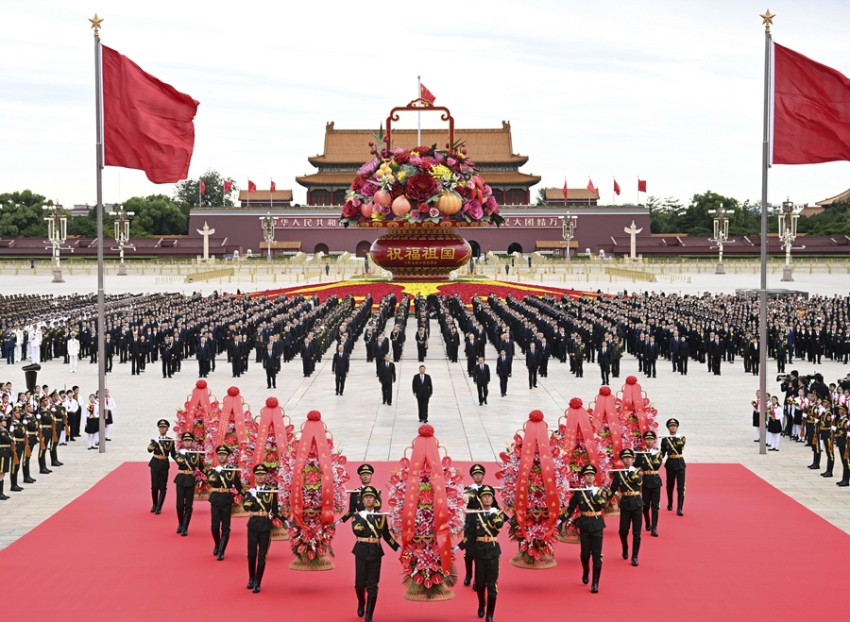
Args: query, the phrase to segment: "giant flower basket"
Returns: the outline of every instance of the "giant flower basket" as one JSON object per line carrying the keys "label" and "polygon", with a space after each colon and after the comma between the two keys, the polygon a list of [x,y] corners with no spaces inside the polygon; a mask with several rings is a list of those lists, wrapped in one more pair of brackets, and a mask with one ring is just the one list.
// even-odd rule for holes
{"label": "giant flower basket", "polygon": [[[570,400],[568,410],[559,422],[558,431],[555,436],[568,467],[569,488],[580,488],[584,486],[580,470],[590,463],[597,468],[596,485],[602,485],[608,477],[610,482],[610,471],[612,464],[606,452],[605,443],[596,432],[592,420],[581,399],[576,396]],[[578,535],[574,522],[559,537],[560,541],[567,543],[579,543]]]}
{"label": "giant flower basket", "polygon": [[345,469],[346,459],[333,447],[333,439],[322,420],[319,411],[313,410],[308,413],[307,420],[303,425],[299,439],[292,441],[292,450],[283,466],[280,503],[281,511],[289,521],[289,530],[290,545],[295,557],[289,569],[311,571],[331,570],[335,567],[328,557],[333,556],[332,541],[335,534],[334,515],[346,509],[345,483],[350,478]]}
{"label": "giant flower basket", "polygon": [[636,376],[628,376],[624,385],[616,400],[616,404],[620,412],[620,417],[624,424],[624,446],[639,450],[645,450],[643,434],[648,431],[656,431],[658,427],[657,418],[657,411],[641,387]]}
{"label": "giant flower basket", "polygon": [[509,561],[514,566],[530,569],[547,569],[555,566],[554,549],[557,536],[556,527],[561,507],[567,503],[569,472],[556,437],[550,434],[541,411],[535,410],[530,413],[522,434],[517,433],[507,451],[500,454],[502,469],[496,473],[496,478],[503,481],[502,497],[505,508],[514,515],[509,524],[509,533],[512,540],[518,543],[518,553]]}
{"label": "giant flower basket", "polygon": [[[626,446],[631,447],[631,441],[625,446],[623,438],[626,431],[620,417],[620,411],[617,409],[615,399],[608,386],[601,386],[597,396],[588,409],[595,430],[600,440],[606,456],[613,468],[624,468],[618,453]],[[619,515],[619,504],[616,496],[612,496],[610,503],[606,510],[607,515]]]}
{"label": "giant flower basket", "polygon": [[[256,434],[253,438],[249,435],[247,441],[240,441],[245,447],[239,452],[243,459],[240,464],[241,468],[252,470],[254,465],[263,464],[268,470],[268,482],[282,488],[283,471],[282,466],[288,459],[290,454],[294,428],[280,407],[277,398],[269,397],[261,410],[259,422],[252,422],[252,430],[256,425]],[[271,540],[285,540],[289,539],[288,531],[280,524],[275,524],[271,533]],[[253,472],[248,478],[253,484]]]}
{"label": "giant flower basket", "polygon": [[[373,159],[361,166],[347,193],[340,220],[344,226],[384,227],[389,230],[372,244],[370,254],[375,264],[393,273],[393,280],[445,281],[452,271],[468,262],[471,256],[471,248],[464,238],[456,233],[455,227],[500,225],[503,221],[493,191],[480,176],[474,163],[467,156],[465,145],[454,141],[454,120],[447,108],[434,106],[426,100],[418,99],[403,107],[393,108],[386,122],[386,135],[370,143]],[[442,120],[449,121],[449,140],[444,149],[422,145],[409,149],[394,146],[392,140],[392,121],[398,121],[398,111],[443,111]]]}
{"label": "giant flower basket", "polygon": [[426,424],[419,427],[419,435],[414,439],[410,459],[406,455],[399,461],[399,467],[393,471],[388,487],[386,506],[389,510],[390,530],[400,535],[403,582],[407,589],[404,599],[419,601],[438,601],[455,597],[451,589],[457,578],[453,562],[451,537],[462,533],[465,520],[465,504],[461,470],[453,466],[449,456],[440,459],[438,440],[434,437],[434,428]]}
{"label": "giant flower basket", "polygon": [[[183,408],[178,408],[174,430],[179,440],[186,431],[192,433],[194,438],[192,450],[207,452],[207,446],[211,439],[210,432],[213,422],[218,419],[219,405],[208,386],[206,380],[198,379],[191,395],[187,398]],[[209,486],[202,471],[198,470],[196,474],[196,484],[195,499],[202,501],[208,499]]]}
{"label": "giant flower basket", "polygon": [[[223,444],[230,451],[225,468],[234,468],[239,470],[239,477],[243,484],[250,482],[253,454],[251,449],[255,443],[258,429],[257,425],[253,420],[250,408],[244,401],[237,386],[230,386],[225,396],[217,418],[211,421],[205,447],[209,462],[216,465],[215,449]],[[241,496],[236,493],[232,510],[233,517],[243,517],[247,515],[241,504]]]}

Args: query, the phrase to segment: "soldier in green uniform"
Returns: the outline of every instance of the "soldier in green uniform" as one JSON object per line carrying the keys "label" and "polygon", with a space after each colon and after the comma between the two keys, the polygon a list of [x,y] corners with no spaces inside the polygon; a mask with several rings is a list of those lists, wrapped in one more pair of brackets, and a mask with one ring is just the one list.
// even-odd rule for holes
{"label": "soldier in green uniform", "polygon": [[278,493],[274,486],[266,486],[268,471],[264,464],[256,464],[253,469],[256,484],[256,488],[250,488],[243,501],[243,507],[250,515],[247,525],[249,580],[246,589],[252,589],[254,593],[259,593],[266,563],[266,557],[270,543],[270,534],[272,527],[272,520],[281,518],[278,506]]}
{"label": "soldier in green uniform", "polygon": [[637,453],[637,466],[643,477],[643,484],[641,489],[643,501],[643,512],[646,529],[655,537],[659,536],[657,530],[662,482],[659,472],[663,461],[663,457],[655,446],[657,435],[651,430],[643,434],[647,451]]}
{"label": "soldier in green uniform", "polygon": [[36,483],[35,479],[31,477],[30,464],[33,450],[39,443],[40,434],[39,425],[36,417],[32,410],[32,406],[28,403],[25,407],[21,420],[22,424],[25,426],[27,439],[27,448],[23,467],[24,479],[24,483]]}
{"label": "soldier in green uniform", "polygon": [[181,438],[183,447],[176,452],[175,460],[178,466],[178,472],[174,481],[176,485],[176,509],[179,523],[176,532],[182,536],[187,536],[192,514],[196,481],[195,471],[203,468],[203,452],[192,451],[192,446],[195,438],[191,432],[184,432]]}
{"label": "soldier in green uniform", "polygon": [[[46,460],[48,453],[52,453],[55,440],[54,433],[54,426],[55,422],[50,408],[48,396],[45,395],[40,399],[38,412],[39,436],[40,445],[38,458],[40,474],[49,474],[53,471],[47,468]],[[51,466],[61,466],[60,462]]]}
{"label": "soldier in green uniform", "polygon": [[[478,497],[486,471],[484,466],[476,463],[471,466],[469,471],[474,483],[464,489],[467,500],[467,504],[466,509],[471,511],[481,509],[481,504]],[[464,586],[468,586],[472,583],[474,562],[476,547],[472,546],[464,549],[465,556],[464,557],[466,574],[464,580]],[[466,517],[465,531],[474,526],[475,522],[475,514],[468,514]],[[494,506],[498,508],[498,502]]]}
{"label": "soldier in green uniform", "polygon": [[149,465],[151,476],[152,513],[161,514],[162,507],[167,493],[167,479],[170,466],[169,457],[176,458],[175,441],[167,436],[170,423],[164,419],[160,419],[157,424],[159,432],[158,438],[152,439],[147,449],[152,455]]}
{"label": "soldier in green uniform", "polygon": [[467,551],[474,548],[475,580],[474,588],[477,593],[479,606],[477,614],[480,619],[485,616],[485,591],[486,593],[486,622],[492,622],[497,601],[499,569],[501,550],[498,540],[498,535],[507,518],[501,510],[494,505],[495,491],[491,485],[482,485],[477,490],[475,496],[479,506],[475,513],[467,513],[467,524],[463,541],[457,547]]}
{"label": "soldier in green uniform", "polygon": [[13,441],[8,431],[8,425],[6,417],[0,413],[0,500],[7,500],[10,498],[4,492],[5,479],[6,473],[10,472],[13,459]]}
{"label": "soldier in green uniform", "polygon": [[581,550],[580,555],[583,571],[582,582],[587,585],[589,578],[589,564],[591,556],[593,557],[593,581],[591,585],[591,593],[598,593],[598,586],[601,573],[603,557],[602,550],[605,524],[603,516],[603,511],[610,499],[610,494],[609,490],[595,486],[594,482],[598,470],[591,463],[582,468],[585,488],[573,493],[566,512],[568,526],[573,521],[572,516],[577,508],[580,512],[575,522],[579,532]]}
{"label": "soldier in green uniform", "polygon": [[848,442],[847,444],[848,427],[850,427],[850,419],[847,414],[847,407],[843,404],[837,406],[837,415],[834,422],[834,442],[838,449],[838,454],[843,467],[841,480],[836,485],[840,487],[845,487],[850,486],[850,460],[848,460]]}
{"label": "soldier in green uniform", "polygon": [[666,470],[666,487],[668,504],[667,509],[671,512],[673,505],[673,490],[675,485],[677,492],[677,516],[683,516],[683,509],[685,494],[685,474],[686,466],[683,454],[686,441],[685,436],[679,437],[677,433],[679,425],[678,419],[672,418],[665,423],[670,436],[662,438],[661,453],[662,457],[666,456],[665,466]]}
{"label": "soldier in green uniform", "polygon": [[818,430],[820,410],[819,401],[815,392],[809,392],[808,399],[810,405],[806,410],[805,431],[806,445],[811,447],[813,452],[813,460],[812,464],[808,466],[809,469],[816,470],[820,468],[820,464],[821,456]]}
{"label": "soldier in green uniform", "polygon": [[614,472],[611,489],[612,495],[619,492],[620,521],[619,528],[619,535],[621,540],[623,560],[629,558],[628,538],[630,529],[632,534],[632,549],[631,562],[632,566],[638,566],[638,556],[641,544],[643,507],[642,490],[643,479],[641,473],[634,465],[635,455],[632,449],[626,448],[620,451],[619,455],[625,466],[625,470]]}
{"label": "soldier in green uniform", "polygon": [[231,517],[233,502],[233,489],[238,494],[242,494],[242,484],[239,476],[238,469],[227,469],[226,464],[231,451],[225,445],[221,445],[216,448],[217,465],[207,469],[206,474],[207,481],[210,487],[209,494],[209,499],[211,510],[211,530],[215,544],[213,554],[220,561],[224,560],[224,555],[229,539],[231,528]]}
{"label": "soldier in green uniform", "polygon": [[365,614],[365,622],[372,622],[377,599],[383,553],[381,539],[385,540],[393,550],[397,551],[400,547],[390,534],[386,517],[375,513],[378,494],[377,488],[367,485],[360,488],[359,496],[364,508],[354,513],[352,527],[356,542],[352,551],[355,556],[355,589],[358,601],[357,614],[359,618]]}
{"label": "soldier in green uniform", "polygon": [[[14,444],[13,447],[14,458],[11,467],[11,485],[10,490],[14,492],[19,492],[25,490],[18,485],[18,475],[27,460],[27,440],[26,429],[21,419],[23,411],[20,407],[16,407],[13,411],[10,419],[9,430]],[[30,479],[27,474],[24,479]]]}
{"label": "soldier in green uniform", "polygon": [[[361,497],[363,489],[370,485],[374,472],[374,468],[371,464],[365,463],[358,467],[357,472],[361,481],[361,486],[351,491],[349,499],[349,507],[347,513],[340,518],[337,522],[346,522],[354,516],[358,512],[364,509]],[[381,504],[380,495],[375,500],[375,508],[380,510]]]}
{"label": "soldier in green uniform", "polygon": [[829,478],[833,477],[833,471],[835,459],[834,452],[833,425],[834,417],[831,403],[827,400],[822,400],[822,410],[819,416],[819,437],[824,449],[827,459],[826,470],[821,475],[822,477]]}

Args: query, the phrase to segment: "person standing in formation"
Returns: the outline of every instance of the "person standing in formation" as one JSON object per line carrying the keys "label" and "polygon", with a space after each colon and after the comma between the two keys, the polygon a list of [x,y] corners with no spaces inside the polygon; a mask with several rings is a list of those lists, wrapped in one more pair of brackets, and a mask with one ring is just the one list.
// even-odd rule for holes
{"label": "person standing in formation", "polygon": [[276,377],[281,368],[280,355],[274,351],[274,347],[272,343],[268,343],[266,346],[266,350],[262,357],[262,364],[266,373],[267,389],[276,388]]}
{"label": "person standing in formation", "polygon": [[391,355],[387,354],[383,356],[383,362],[379,363],[378,374],[382,389],[382,404],[392,405],[393,384],[396,380],[395,366],[391,359]]}
{"label": "person standing in formation", "polygon": [[195,472],[203,467],[203,452],[194,451],[191,449],[195,439],[191,432],[184,432],[181,437],[183,447],[177,451],[175,459],[178,466],[178,472],[174,481],[176,485],[176,509],[178,520],[178,526],[176,533],[184,537],[188,535],[188,529],[193,512],[193,505],[196,481]]}
{"label": "person standing in formation", "polygon": [[598,364],[600,368],[602,383],[602,385],[608,385],[610,377],[611,355],[607,341],[603,340],[598,356]]}
{"label": "person standing in formation", "polygon": [[526,363],[528,374],[529,389],[537,388],[537,377],[540,360],[538,351],[536,349],[536,344],[532,341],[526,353]]}
{"label": "person standing in formation", "polygon": [[579,532],[581,549],[580,556],[583,571],[582,581],[585,585],[589,582],[590,560],[593,556],[593,581],[591,585],[591,593],[597,593],[602,566],[602,552],[605,523],[603,516],[603,511],[611,498],[608,489],[596,487],[595,480],[597,469],[591,463],[582,467],[582,476],[584,480],[584,488],[572,493],[566,512],[567,519],[567,525],[573,522],[572,515],[577,510],[581,511],[575,522]]}
{"label": "person standing in formation", "polygon": [[365,622],[372,622],[377,599],[383,553],[381,539],[385,540],[394,551],[398,551],[400,547],[390,534],[386,517],[376,512],[376,502],[378,498],[378,490],[368,485],[361,488],[359,496],[364,508],[353,515],[352,529],[356,539],[352,552],[355,557],[355,589],[358,602],[357,613],[358,617],[365,615]]}
{"label": "person standing in formation", "polygon": [[69,358],[69,363],[70,373],[76,373],[77,371],[80,349],[80,344],[76,337],[76,333],[74,333],[68,341],[67,344],[67,351]]}
{"label": "person standing in formation", "polygon": [[490,381],[490,371],[489,367],[484,361],[484,356],[478,358],[478,364],[475,366],[473,374],[473,380],[477,387],[479,405],[483,405],[487,403],[488,391],[488,385]]}
{"label": "person standing in formation", "polygon": [[662,439],[661,448],[661,454],[666,457],[665,467],[666,471],[666,487],[668,504],[666,508],[671,512],[673,508],[673,491],[675,486],[677,493],[677,516],[683,516],[683,508],[685,496],[685,475],[686,465],[683,455],[686,439],[677,435],[679,424],[678,419],[672,418],[665,423],[670,435]]}
{"label": "person standing in formation", "polygon": [[270,543],[270,535],[273,520],[281,518],[278,506],[278,494],[274,486],[266,486],[268,471],[264,464],[258,464],[253,467],[256,488],[250,488],[243,501],[243,507],[250,515],[247,525],[247,534],[249,577],[247,589],[252,589],[254,593],[260,593],[266,562],[266,558]]}
{"label": "person standing in formation", "polygon": [[659,474],[662,463],[663,457],[655,446],[656,442],[656,433],[650,430],[644,433],[643,437],[646,445],[646,450],[638,453],[638,459],[637,463],[642,475],[643,483],[641,490],[643,502],[643,513],[646,530],[650,532],[653,537],[658,537],[657,531],[662,481]]}
{"label": "person standing in formation", "polygon": [[418,358],[418,362],[423,362],[427,354],[428,344],[428,335],[425,330],[425,328],[420,326],[416,334],[416,338]]}
{"label": "person standing in formation", "polygon": [[14,456],[14,449],[13,440],[7,428],[7,418],[0,413],[0,500],[9,500],[8,496],[4,494],[5,476],[11,469]]}
{"label": "person standing in formation", "polygon": [[494,503],[495,491],[491,485],[483,485],[477,491],[477,498],[479,502],[479,509],[474,513],[467,515],[467,524],[463,541],[457,546],[468,553],[472,548],[475,568],[475,581],[474,588],[478,597],[478,609],[477,614],[480,619],[486,615],[486,622],[492,622],[497,601],[499,569],[501,551],[497,536],[508,518]]}
{"label": "person standing in formation", "polygon": [[106,441],[111,441],[110,434],[111,425],[113,424],[113,414],[116,407],[116,401],[111,397],[109,389],[104,389],[104,396],[106,412],[104,435]]}
{"label": "person standing in formation", "polygon": [[226,467],[230,451],[226,446],[221,445],[216,448],[217,466],[206,469],[206,477],[210,487],[209,494],[209,500],[211,511],[211,530],[214,542],[213,554],[220,561],[224,560],[224,556],[231,532],[231,516],[234,497],[234,492],[241,495],[243,489],[238,469]]}
{"label": "person standing in formation", "polygon": [[[159,432],[159,436],[151,441],[148,447],[148,452],[152,454],[149,464],[151,475],[151,488],[152,502],[151,513],[160,514],[167,492],[167,481],[170,465],[169,458],[176,459],[174,439],[167,436],[170,423],[164,419],[160,419],[157,424]],[[94,410],[94,396],[93,393],[90,397],[90,417]],[[89,426],[88,421],[86,427],[88,433]]]}
{"label": "person standing in formation", "polygon": [[420,365],[418,374],[414,376],[412,384],[412,391],[417,400],[419,421],[421,423],[428,423],[428,407],[430,398],[433,392],[433,387],[430,375],[425,373],[426,369],[424,365]]}
{"label": "person standing in formation", "polygon": [[846,404],[839,404],[837,407],[838,414],[835,421],[834,428],[834,438],[835,444],[838,449],[838,453],[842,466],[842,476],[840,481],[836,485],[840,487],[845,487],[850,486],[850,455],[848,455],[848,445],[847,438],[850,425],[850,419],[848,419]]}
{"label": "person standing in formation", "polygon": [[831,402],[827,399],[822,399],[820,413],[818,423],[819,437],[823,446],[823,450],[827,458],[826,470],[821,475],[822,477],[829,478],[833,477],[833,471],[835,459],[834,454],[833,432],[835,427],[833,425],[834,419]]}
{"label": "person standing in formation", "polygon": [[335,394],[339,396],[343,395],[347,376],[349,372],[349,357],[345,352],[344,345],[339,345],[335,354],[332,360],[332,371],[335,377]]}
{"label": "person standing in formation", "polygon": [[638,556],[641,543],[643,505],[642,492],[643,478],[640,471],[634,467],[635,455],[633,449],[625,448],[618,454],[626,468],[614,472],[611,490],[612,494],[620,493],[619,505],[620,509],[620,517],[619,534],[622,546],[622,555],[624,560],[629,558],[628,536],[631,528],[632,537],[631,566],[638,566]]}

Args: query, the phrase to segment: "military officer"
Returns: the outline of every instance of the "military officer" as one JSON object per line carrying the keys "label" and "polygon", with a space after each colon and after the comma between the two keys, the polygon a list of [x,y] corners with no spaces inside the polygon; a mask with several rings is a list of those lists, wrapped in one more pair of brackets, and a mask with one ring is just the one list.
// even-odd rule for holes
{"label": "military officer", "polygon": [[[589,580],[589,564],[591,556],[593,557],[593,580],[591,586],[591,593],[598,593],[598,586],[601,573],[603,557],[602,550],[605,524],[603,516],[603,510],[607,505],[610,498],[609,489],[597,487],[594,482],[597,472],[596,466],[589,464],[582,468],[582,476],[584,480],[584,487],[573,493],[566,511],[567,524],[575,522],[579,532],[581,549],[580,556],[583,570],[582,581],[586,585]],[[574,522],[573,514],[578,508],[580,513]]]}
{"label": "military officer", "polygon": [[820,408],[818,397],[814,392],[810,391],[808,397],[809,405],[806,411],[805,428],[805,435],[807,446],[811,446],[813,453],[813,463],[807,467],[810,469],[815,470],[820,468],[821,455],[818,431]]}
{"label": "military officer", "polygon": [[226,465],[231,451],[225,446],[221,445],[216,448],[216,455],[217,465],[206,470],[206,475],[210,488],[209,500],[211,509],[211,530],[215,544],[213,554],[220,561],[224,560],[224,555],[229,539],[231,528],[231,517],[233,502],[233,490],[238,494],[242,494],[242,484],[239,476],[238,469],[228,469]]}
{"label": "military officer", "polygon": [[[10,421],[9,430],[14,443],[13,448],[13,463],[11,467],[11,485],[10,490],[14,492],[19,492],[25,490],[18,485],[18,475],[27,460],[27,440],[26,429],[21,419],[23,411],[19,406],[13,410]],[[28,471],[26,471],[25,480],[29,480]]]}
{"label": "military officer", "polygon": [[[847,407],[843,404],[838,404],[837,409],[838,413],[834,423],[834,442],[838,449],[838,454],[842,464],[842,478],[836,485],[840,487],[845,487],[850,486],[850,461],[848,461],[848,445],[847,441],[848,429],[850,426],[850,420],[847,415]],[[13,480],[13,491],[14,489],[14,478]]]}
{"label": "military officer", "polygon": [[12,463],[14,458],[13,447],[13,440],[7,428],[8,423],[6,417],[0,413],[0,500],[9,500],[8,496],[4,494],[5,475],[10,472]]}
{"label": "military officer", "polygon": [[248,493],[243,500],[243,507],[250,515],[247,525],[249,580],[246,589],[252,589],[254,593],[259,593],[266,563],[266,557],[270,543],[270,538],[273,519],[281,519],[278,507],[277,494],[275,487],[266,484],[268,472],[264,464],[256,464],[253,469],[256,487],[249,489]]}
{"label": "military officer", "polygon": [[368,484],[360,488],[359,497],[364,509],[354,512],[352,527],[356,542],[352,551],[355,556],[355,589],[358,601],[357,614],[359,618],[365,614],[365,622],[372,622],[377,599],[383,552],[381,539],[385,540],[395,552],[400,548],[389,532],[386,516],[376,513],[376,504],[379,495],[377,489]]}
{"label": "military officer", "polygon": [[26,427],[27,445],[27,449],[25,455],[26,458],[23,465],[24,483],[36,483],[35,479],[31,477],[30,465],[33,450],[39,443],[40,431],[37,419],[33,412],[31,403],[27,403],[24,409],[24,412],[21,418],[21,423]]}
{"label": "military officer", "polygon": [[176,485],[176,509],[179,523],[176,532],[182,536],[187,536],[192,514],[196,481],[195,471],[203,467],[203,452],[192,451],[195,436],[190,432],[184,432],[181,437],[183,447],[176,451],[175,460],[178,466],[178,472],[174,481]]}
{"label": "military officer", "polygon": [[[467,500],[466,510],[477,510],[481,509],[481,504],[479,498],[480,491],[483,484],[483,479],[486,473],[485,467],[481,464],[476,463],[471,466],[469,471],[474,483],[464,489]],[[475,552],[475,547],[468,547],[464,549],[465,554],[464,558],[466,572],[464,580],[464,586],[468,586],[472,584]],[[465,531],[474,526],[475,514],[468,514],[466,518]],[[494,502],[494,506],[498,508],[498,503]]]}
{"label": "military officer", "polygon": [[[361,497],[362,491],[366,486],[370,485],[374,472],[374,468],[371,464],[365,463],[359,466],[357,470],[361,483],[360,487],[351,491],[349,499],[349,508],[346,514],[341,517],[338,522],[346,522],[354,516],[358,512],[363,510],[364,506]],[[375,508],[380,510],[381,504],[380,495],[375,499]]]}
{"label": "military officer", "polygon": [[611,490],[612,494],[619,493],[620,520],[619,533],[622,546],[623,559],[629,559],[628,537],[630,528],[632,533],[632,549],[631,562],[632,566],[638,566],[638,557],[641,541],[643,505],[642,490],[643,479],[641,473],[634,465],[635,455],[632,449],[626,448],[620,451],[619,456],[625,466],[624,470],[614,472]]}
{"label": "military officer", "polygon": [[176,458],[175,447],[175,440],[167,436],[170,424],[166,419],[160,419],[157,424],[159,436],[151,441],[147,449],[152,455],[149,465],[151,476],[152,513],[160,514],[167,492],[167,479],[170,466],[169,457]]}
{"label": "military officer", "polygon": [[829,478],[833,477],[833,471],[835,459],[833,433],[834,427],[834,417],[831,404],[828,400],[822,400],[822,410],[819,417],[819,436],[823,446],[827,459],[826,470],[821,475],[822,477]]}
{"label": "military officer", "polygon": [[673,505],[673,488],[677,489],[677,516],[683,516],[683,509],[685,494],[685,476],[686,466],[683,454],[686,441],[686,437],[677,435],[679,424],[678,419],[672,418],[665,422],[670,436],[663,437],[661,445],[661,455],[666,457],[665,467],[666,471],[666,487],[668,504],[667,509],[671,512]]}
{"label": "military officer", "polygon": [[656,433],[650,430],[644,433],[643,437],[646,445],[646,451],[637,453],[637,466],[643,477],[643,482],[641,490],[644,504],[643,508],[644,524],[653,537],[658,537],[657,529],[662,481],[659,472],[664,458],[656,446]]}
{"label": "military officer", "polygon": [[[40,400],[38,412],[39,434],[40,445],[38,458],[39,466],[39,472],[42,474],[49,474],[53,471],[47,468],[46,460],[49,452],[52,456],[55,440],[54,429],[55,421],[49,406],[49,399],[47,395],[43,395]],[[61,466],[62,463],[56,463],[51,466]]]}

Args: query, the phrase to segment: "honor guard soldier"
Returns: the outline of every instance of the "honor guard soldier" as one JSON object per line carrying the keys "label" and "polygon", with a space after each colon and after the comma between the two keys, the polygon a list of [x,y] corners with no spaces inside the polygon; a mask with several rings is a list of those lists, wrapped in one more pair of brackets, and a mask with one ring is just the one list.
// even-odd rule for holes
{"label": "honor guard soldier", "polygon": [[[356,513],[362,511],[364,508],[361,497],[363,489],[370,485],[374,472],[374,467],[366,462],[358,467],[357,472],[360,478],[362,484],[359,488],[355,489],[350,492],[348,512],[338,520],[345,522],[352,518]],[[376,497],[374,507],[379,510],[381,506],[380,496]]]}
{"label": "honor guard soldier", "polygon": [[159,435],[156,439],[152,439],[148,447],[148,452],[152,454],[149,464],[151,475],[151,492],[153,504],[151,508],[152,513],[161,514],[162,507],[167,493],[168,474],[170,466],[169,457],[176,458],[175,441],[167,436],[170,423],[164,419],[160,419],[157,424],[159,431]]}
{"label": "honor guard soldier", "polygon": [[367,485],[360,488],[359,496],[363,509],[354,513],[352,527],[356,542],[352,551],[355,556],[355,589],[358,601],[357,614],[359,618],[365,614],[365,622],[372,622],[377,599],[383,552],[381,539],[385,540],[394,551],[398,551],[400,547],[390,534],[386,517],[375,512],[378,498],[377,488]]}
{"label": "honor guard soldier", "polygon": [[640,549],[642,530],[642,518],[644,502],[642,498],[642,490],[643,478],[640,472],[634,465],[635,455],[633,450],[627,448],[620,451],[619,455],[625,466],[624,470],[614,472],[611,490],[612,494],[619,492],[620,521],[619,534],[621,540],[623,560],[629,558],[628,536],[630,528],[632,533],[632,549],[631,562],[632,566],[638,566],[638,554]]}
{"label": "honor guard soldier", "polygon": [[664,458],[655,446],[657,437],[654,431],[646,431],[643,436],[647,451],[637,453],[637,468],[642,472],[643,482],[641,490],[643,502],[643,513],[646,529],[655,537],[659,536],[657,530],[662,482],[660,475],[660,469]]}
{"label": "honor guard soldier", "polygon": [[835,459],[834,452],[833,423],[834,419],[833,412],[829,400],[822,400],[823,407],[819,417],[819,437],[824,449],[827,459],[826,470],[821,475],[822,477],[829,478],[833,477],[833,471]]}
{"label": "honor guard soldier", "polygon": [[[841,480],[836,485],[840,487],[845,487],[850,486],[850,462],[848,454],[848,446],[847,437],[850,424],[847,413],[847,407],[843,404],[839,404],[837,407],[838,414],[834,423],[834,441],[838,449],[838,454],[843,467]],[[15,481],[13,478],[13,491]]]}
{"label": "honor guard soldier", "polygon": [[264,572],[269,545],[273,519],[280,519],[277,497],[277,490],[272,486],[266,486],[268,471],[264,464],[256,464],[253,469],[256,487],[249,490],[243,501],[243,507],[250,515],[247,525],[249,580],[246,589],[252,589],[254,593],[259,593]]}
{"label": "honor guard soldier", "polygon": [[182,536],[187,536],[192,514],[196,481],[195,472],[203,467],[203,452],[197,452],[191,450],[195,438],[191,432],[184,432],[181,438],[183,447],[176,452],[175,460],[178,466],[178,472],[174,481],[176,485],[176,509],[179,523],[176,532]]}
{"label": "honor guard soldier", "polygon": [[8,431],[7,426],[7,419],[0,413],[0,500],[9,500],[8,496],[4,494],[5,477],[6,473],[10,472],[14,456],[13,440]]}
{"label": "honor guard soldier", "polygon": [[[476,463],[471,466],[469,472],[474,482],[464,490],[467,501],[466,510],[477,510],[481,509],[481,504],[479,498],[480,490],[483,485],[483,480],[486,470],[483,465]],[[464,580],[464,586],[468,586],[472,583],[473,577],[473,570],[476,547],[466,547],[464,560],[466,572]],[[474,525],[475,521],[475,514],[468,514],[466,518],[465,531]],[[497,509],[499,504],[494,502],[494,505]]]}
{"label": "honor guard soldier", "polygon": [[25,477],[25,481],[31,479],[29,476],[27,463],[28,457],[28,451],[26,429],[21,419],[23,413],[22,409],[16,408],[12,413],[9,426],[10,434],[14,443],[13,448],[13,463],[11,467],[11,491],[16,492],[25,490],[18,485],[18,475],[21,469],[26,465]]}
{"label": "honor guard soldier", "polygon": [[40,434],[39,425],[30,405],[27,405],[21,420],[26,429],[27,443],[26,457],[23,468],[24,478],[24,483],[36,483],[35,479],[31,478],[30,471],[31,458],[33,450],[39,443]]}
{"label": "honor guard soldier", "polygon": [[231,517],[233,502],[233,490],[238,494],[242,494],[242,485],[239,475],[238,469],[227,469],[226,464],[231,451],[225,445],[221,445],[216,448],[217,465],[206,470],[207,481],[210,487],[209,494],[209,499],[211,511],[211,530],[213,538],[215,544],[213,554],[220,561],[224,560],[224,555],[229,539],[231,528]]}
{"label": "honor guard soldier", "polygon": [[810,404],[806,412],[806,418],[805,435],[807,446],[811,446],[813,453],[813,460],[812,464],[808,466],[809,469],[816,470],[820,468],[821,455],[818,431],[820,409],[819,404],[819,400],[814,392],[809,392],[809,400]]}
{"label": "honor guard soldier", "polygon": [[683,454],[686,441],[685,436],[679,437],[677,433],[679,425],[678,419],[672,418],[665,423],[670,436],[662,438],[661,449],[662,456],[666,456],[665,466],[666,470],[666,488],[668,504],[667,509],[671,512],[673,505],[673,490],[675,485],[677,493],[677,516],[683,516],[683,509],[685,493],[685,474],[686,466]]}
{"label": "honor guard soldier", "polygon": [[486,593],[486,622],[493,622],[498,590],[499,566],[501,551],[498,541],[498,534],[508,517],[494,504],[495,490],[491,485],[483,485],[475,492],[479,507],[474,513],[467,514],[467,524],[463,541],[457,546],[469,553],[470,549],[474,549],[475,579],[474,589],[477,593],[479,606],[477,614],[479,618],[485,617],[485,591]]}
{"label": "honor guard soldier", "polygon": [[603,516],[603,509],[607,506],[610,496],[608,489],[596,487],[594,481],[598,470],[591,463],[582,468],[582,474],[584,481],[584,488],[573,493],[567,508],[568,525],[573,522],[572,516],[577,508],[580,512],[575,522],[579,532],[581,549],[580,556],[583,571],[582,582],[587,585],[589,578],[589,564],[591,556],[593,557],[593,580],[591,586],[591,593],[598,593],[598,586],[601,573],[603,557],[602,550],[605,524]]}
{"label": "honor guard soldier", "polygon": [[[53,471],[47,468],[46,460],[49,452],[52,457],[55,440],[55,421],[49,406],[49,398],[45,395],[41,398],[38,412],[39,434],[40,445],[38,458],[39,464],[39,472],[42,474],[49,474]],[[61,465],[61,463],[51,465],[56,466]]]}

